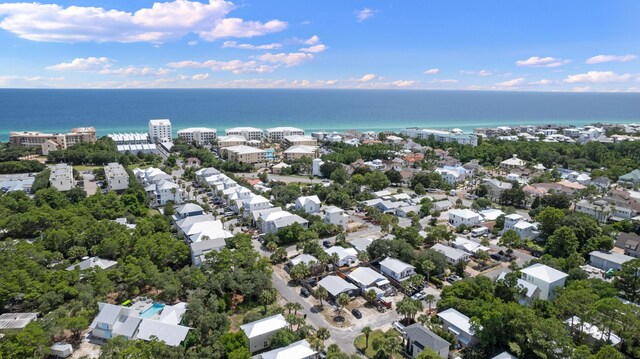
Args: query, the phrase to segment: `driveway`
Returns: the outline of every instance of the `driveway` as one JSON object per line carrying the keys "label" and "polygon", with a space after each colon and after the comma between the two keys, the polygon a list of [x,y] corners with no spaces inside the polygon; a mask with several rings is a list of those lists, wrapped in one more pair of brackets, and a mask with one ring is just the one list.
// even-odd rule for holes
{"label": "driveway", "polygon": [[82,174],[84,186],[85,191],[89,196],[95,194],[97,191],[97,184],[96,184],[94,175],[90,173],[87,173],[83,172]]}

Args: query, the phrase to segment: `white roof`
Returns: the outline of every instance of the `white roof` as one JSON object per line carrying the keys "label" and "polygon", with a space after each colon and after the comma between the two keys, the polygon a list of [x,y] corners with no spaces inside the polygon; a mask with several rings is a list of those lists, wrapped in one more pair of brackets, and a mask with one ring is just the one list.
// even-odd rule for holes
{"label": "white roof", "polygon": [[142,319],[137,332],[136,338],[149,341],[155,336],[158,340],[163,341],[170,346],[179,346],[180,344],[186,337],[190,328],[185,326],[167,323],[150,319]]}
{"label": "white roof", "polygon": [[519,220],[514,226],[514,228],[520,229],[524,230],[532,227],[536,227],[536,225],[523,220]]}
{"label": "white roof", "polygon": [[301,145],[295,145],[297,146],[292,146],[288,148],[288,149],[284,151],[285,154],[294,153],[298,153],[313,154],[318,148],[317,146]]}
{"label": "white roof", "polygon": [[324,209],[325,213],[341,213],[345,211],[341,208],[334,206],[326,206]]}
{"label": "white roof", "polygon": [[358,288],[352,284],[347,282],[343,279],[337,276],[333,275],[329,275],[324,278],[317,283],[327,290],[331,295],[335,297],[344,292],[351,290],[355,290]]}
{"label": "white roof", "polygon": [[461,250],[447,246],[444,245],[440,243],[437,243],[431,247],[431,249],[438,252],[455,261],[457,261],[462,258],[468,257],[470,255],[469,254]]}
{"label": "white roof", "polygon": [[379,281],[387,280],[383,275],[367,267],[360,267],[349,273],[348,277],[354,281],[362,284],[365,286],[369,286]]}
{"label": "white roof", "polygon": [[216,132],[216,129],[212,128],[200,127],[190,127],[192,128],[188,128],[182,129],[177,131],[177,133],[181,133],[198,132]]}
{"label": "white roof", "polygon": [[265,131],[270,132],[277,132],[281,131],[298,132],[303,131],[302,129],[294,127],[290,127],[284,126],[283,127],[279,127],[269,128]]}
{"label": "white roof", "polygon": [[568,277],[568,274],[555,269],[543,264],[537,263],[521,270],[521,272],[538,279],[548,283],[552,283],[562,279]]}
{"label": "white roof", "polygon": [[[534,295],[535,291],[535,290],[539,288],[535,285],[531,283],[525,281],[521,279],[517,279],[517,285],[522,287],[527,290],[526,295],[526,296],[530,298]],[[497,280],[503,280],[506,276],[507,272],[503,272],[498,276]]]}
{"label": "white roof", "polygon": [[[582,322],[582,331],[598,341],[606,339],[607,334],[602,332],[598,327],[589,323],[585,321],[583,322],[578,316],[573,316],[572,318],[568,318],[565,322],[566,324],[571,325],[572,319],[574,326],[578,329],[580,329],[580,323]],[[615,346],[621,342],[621,338],[617,335],[615,333],[611,333],[609,340],[610,340],[611,344]]]}
{"label": "white roof", "polygon": [[341,260],[350,256],[357,257],[357,253],[356,249],[352,248],[344,248],[340,246],[332,246],[334,247],[327,248],[326,247],[325,252],[331,256],[333,253],[337,253],[340,259]]}
{"label": "white roof", "polygon": [[260,153],[264,153],[265,151],[261,149],[254,147],[250,146],[238,145],[239,146],[235,146],[227,147],[226,150],[232,152],[239,154],[245,154]]}
{"label": "white roof", "polygon": [[296,204],[303,206],[308,202],[311,202],[317,204],[321,204],[321,202],[318,196],[316,195],[312,195],[314,196],[304,196],[300,197],[296,200]]}
{"label": "white roof", "polygon": [[263,353],[259,357],[259,359],[304,359],[309,358],[318,353],[311,349],[310,344],[306,340],[302,340],[297,342],[293,343],[288,346],[281,348],[275,349],[271,351]]}
{"label": "white roof", "polygon": [[317,263],[319,262],[317,258],[309,254],[300,254],[290,260],[291,264],[295,266],[296,265],[302,263],[309,264],[314,262]]}
{"label": "white roof", "polygon": [[286,140],[290,142],[307,141],[317,141],[313,137],[304,135],[289,135],[291,136],[286,136],[285,139]]}
{"label": "white roof", "polygon": [[456,327],[466,333],[471,335],[475,334],[471,327],[470,318],[456,310],[451,308],[439,313],[438,312],[438,317]]}
{"label": "white roof", "polygon": [[479,214],[468,209],[455,209],[449,211],[449,215],[451,216],[455,216],[467,219],[478,218],[479,218]]}
{"label": "white roof", "polygon": [[91,269],[97,267],[103,269],[107,269],[117,265],[117,261],[108,260],[106,259],[102,259],[98,257],[91,257],[84,260],[79,263],[72,265],[66,268],[67,271],[73,271],[78,266],[80,270],[84,270]]}
{"label": "white roof", "polygon": [[505,351],[491,358],[492,359],[516,359],[518,358]]}
{"label": "white roof", "polygon": [[150,126],[151,125],[162,125],[166,126],[167,125],[171,125],[171,123],[169,119],[153,119],[149,121]]}
{"label": "white roof", "polygon": [[246,142],[246,140],[244,137],[236,135],[229,135],[227,136],[222,136],[218,137],[218,143],[223,142]]}
{"label": "white roof", "polygon": [[518,214],[510,214],[505,216],[505,219],[508,219],[516,221],[521,219],[524,217]]}
{"label": "white roof", "polygon": [[230,128],[226,129],[226,132],[262,132],[262,129],[257,128],[253,127],[233,127],[235,128]]}
{"label": "white roof", "polygon": [[282,314],[279,314],[249,323],[240,326],[240,329],[244,331],[246,335],[249,339],[268,333],[277,331],[287,326],[287,322]]}
{"label": "white roof", "polygon": [[356,250],[361,251],[365,251],[373,241],[371,238],[356,238],[349,242]]}
{"label": "white roof", "polygon": [[380,265],[385,267],[389,269],[395,273],[401,273],[407,269],[412,268],[416,269],[415,268],[415,267],[411,265],[396,259],[394,258],[388,257],[386,258],[380,262]]}

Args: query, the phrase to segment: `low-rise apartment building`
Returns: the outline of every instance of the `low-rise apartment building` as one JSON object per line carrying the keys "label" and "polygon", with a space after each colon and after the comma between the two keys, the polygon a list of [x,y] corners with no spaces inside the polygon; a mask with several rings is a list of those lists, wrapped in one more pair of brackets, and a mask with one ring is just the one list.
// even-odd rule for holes
{"label": "low-rise apartment building", "polygon": [[57,164],[51,168],[49,180],[51,186],[55,188],[59,191],[68,191],[76,186],[76,182],[73,175],[73,167],[66,164]]}
{"label": "low-rise apartment building", "polygon": [[221,150],[223,157],[229,160],[238,162],[243,163],[248,163],[253,164],[267,161],[266,160],[265,155],[265,151],[261,149],[249,146],[240,145],[238,146],[227,147]]}
{"label": "low-rise apartment building", "polygon": [[201,145],[207,144],[211,144],[216,141],[217,134],[217,130],[213,128],[197,127],[199,128],[190,128],[182,129],[177,132],[179,138],[189,142],[194,142]]}
{"label": "low-rise apartment building", "polygon": [[44,155],[47,155],[50,151],[64,149],[75,144],[85,142],[89,142],[93,143],[97,141],[95,128],[91,127],[84,127],[80,128],[74,128],[68,133],[44,133],[36,131],[32,131],[10,132],[9,137],[9,141],[12,145],[26,147],[36,147],[40,149]]}
{"label": "low-rise apartment building", "polygon": [[129,176],[125,169],[121,164],[117,163],[110,163],[104,166],[105,176],[105,180],[107,184],[107,189],[110,191],[122,191],[126,190],[129,186]]}
{"label": "low-rise apartment building", "polygon": [[277,127],[273,128],[266,129],[266,137],[270,143],[279,143],[283,141],[286,137],[291,136],[304,135],[304,130],[299,128],[291,127]]}
{"label": "low-rise apartment building", "polygon": [[232,135],[235,136],[239,136],[243,137],[248,141],[255,140],[262,141],[263,134],[263,130],[258,128],[250,127],[237,127],[233,128],[225,129],[225,134],[228,136]]}

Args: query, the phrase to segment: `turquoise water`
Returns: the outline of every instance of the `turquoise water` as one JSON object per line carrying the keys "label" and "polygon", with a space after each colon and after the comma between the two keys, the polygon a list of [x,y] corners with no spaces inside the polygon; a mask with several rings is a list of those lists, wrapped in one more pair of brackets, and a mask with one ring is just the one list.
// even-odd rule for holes
{"label": "turquoise water", "polygon": [[165,306],[165,304],[155,303],[151,306],[151,307],[142,312],[140,315],[141,318],[150,318],[154,316],[157,313],[161,312]]}
{"label": "turquoise water", "polygon": [[214,127],[220,132],[229,127],[250,126],[265,128],[277,126],[296,126],[308,131],[321,130],[396,130],[412,126],[432,128],[460,128],[464,130],[503,125],[569,124],[582,125],[596,122],[617,123],[640,122],[640,93],[567,93],[398,90],[304,90],[248,89],[178,89],[156,90],[61,90],[39,89],[0,89],[0,141],[7,141],[9,131],[32,130],[65,132],[74,127],[95,126],[100,136],[113,132],[147,131],[148,120],[154,118],[168,118],[172,121],[174,130],[194,126]]}

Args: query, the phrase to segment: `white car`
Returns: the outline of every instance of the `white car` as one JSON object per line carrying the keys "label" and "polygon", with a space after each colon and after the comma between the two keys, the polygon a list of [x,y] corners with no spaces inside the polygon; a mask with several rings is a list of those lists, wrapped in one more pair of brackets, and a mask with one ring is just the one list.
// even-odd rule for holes
{"label": "white car", "polygon": [[397,331],[402,334],[405,334],[405,326],[400,323],[401,322],[395,321],[397,322],[393,322],[393,328]]}

